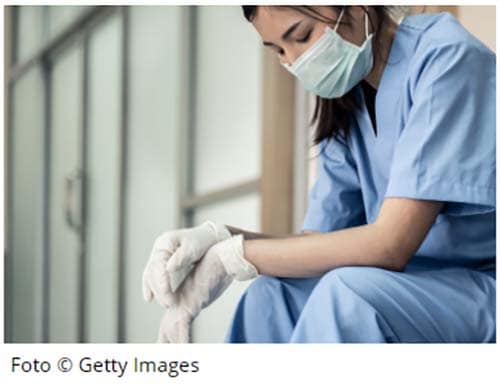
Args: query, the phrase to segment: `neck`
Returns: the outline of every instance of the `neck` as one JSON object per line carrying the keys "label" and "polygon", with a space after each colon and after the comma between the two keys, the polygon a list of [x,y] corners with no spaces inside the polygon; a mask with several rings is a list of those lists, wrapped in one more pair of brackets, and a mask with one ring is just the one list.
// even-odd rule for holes
{"label": "neck", "polygon": [[374,47],[374,64],[372,69],[368,75],[363,79],[369,83],[373,88],[378,89],[379,84],[389,56],[394,36],[398,26],[396,22],[391,19],[393,18],[388,18],[388,20],[379,32],[378,40],[380,47]]}

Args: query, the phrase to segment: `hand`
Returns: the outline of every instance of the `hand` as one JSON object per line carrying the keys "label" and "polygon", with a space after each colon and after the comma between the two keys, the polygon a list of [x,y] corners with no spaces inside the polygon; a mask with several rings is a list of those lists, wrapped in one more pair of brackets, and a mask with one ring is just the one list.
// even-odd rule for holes
{"label": "hand", "polygon": [[157,343],[188,343],[191,339],[191,324],[193,319],[189,312],[188,312],[182,307],[174,306],[166,309],[162,318],[160,325]]}
{"label": "hand", "polygon": [[168,273],[177,271],[188,268],[199,260],[212,245],[231,236],[229,231],[224,225],[213,223],[215,222],[207,221],[196,227],[176,230],[167,232],[159,236],[155,241],[147,264],[143,273],[143,295],[145,300],[151,302],[154,297],[159,304],[165,307],[171,306],[176,302],[171,280]]}
{"label": "hand", "polygon": [[191,323],[203,308],[208,306],[224,292],[234,279],[239,280],[246,280],[256,277],[258,273],[255,267],[244,258],[243,251],[243,235],[237,235],[216,244],[211,247],[178,289],[178,303],[166,312],[160,324],[159,340],[171,342],[183,342],[188,338]]}

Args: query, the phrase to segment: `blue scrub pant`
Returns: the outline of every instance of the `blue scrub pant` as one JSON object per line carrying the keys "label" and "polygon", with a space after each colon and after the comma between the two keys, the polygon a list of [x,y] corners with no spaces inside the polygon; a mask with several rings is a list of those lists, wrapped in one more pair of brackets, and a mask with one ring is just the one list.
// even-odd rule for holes
{"label": "blue scrub pant", "polygon": [[342,267],[334,269],[319,278],[281,278],[262,276],[256,279],[242,296],[236,310],[225,342],[244,343],[256,343],[307,342],[314,343],[355,342],[496,342],[496,282],[494,269],[486,272],[460,267],[453,267],[434,269],[420,268],[409,265],[404,272],[395,272],[373,267]]}

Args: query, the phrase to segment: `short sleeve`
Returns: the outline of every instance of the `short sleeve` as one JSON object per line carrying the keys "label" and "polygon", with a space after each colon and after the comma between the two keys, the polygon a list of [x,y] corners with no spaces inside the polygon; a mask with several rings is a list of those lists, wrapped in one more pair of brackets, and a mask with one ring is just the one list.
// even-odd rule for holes
{"label": "short sleeve", "polygon": [[367,223],[360,189],[359,180],[354,162],[350,154],[347,144],[331,138],[322,141],[319,145],[319,165],[318,176],[309,194],[308,207],[301,231],[308,230],[323,232],[332,231]]}
{"label": "short sleeve", "polygon": [[493,53],[484,48],[463,42],[446,45],[431,50],[410,73],[410,83],[409,87],[412,103],[394,151],[386,197],[408,197],[418,199],[445,201],[443,214],[454,215],[471,215],[495,211],[495,110],[496,106],[495,73],[495,57]]}

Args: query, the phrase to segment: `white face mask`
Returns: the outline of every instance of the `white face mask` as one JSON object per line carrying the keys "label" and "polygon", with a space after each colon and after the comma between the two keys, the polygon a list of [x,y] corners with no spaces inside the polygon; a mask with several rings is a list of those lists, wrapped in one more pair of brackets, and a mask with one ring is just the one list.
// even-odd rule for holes
{"label": "white face mask", "polygon": [[370,71],[373,65],[372,42],[373,33],[368,36],[368,17],[365,13],[365,27],[366,39],[361,47],[344,40],[336,31],[345,9],[343,7],[333,31],[330,27],[326,27],[324,34],[298,58],[291,65],[283,64],[286,69],[299,79],[304,88],[314,94],[324,98],[337,98],[343,96],[362,80]]}

